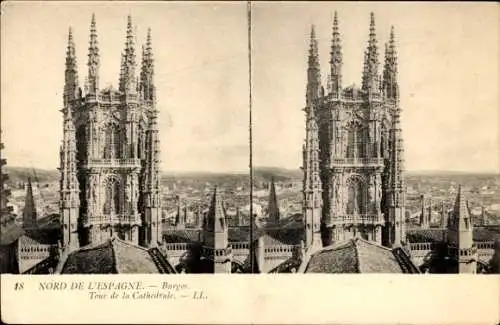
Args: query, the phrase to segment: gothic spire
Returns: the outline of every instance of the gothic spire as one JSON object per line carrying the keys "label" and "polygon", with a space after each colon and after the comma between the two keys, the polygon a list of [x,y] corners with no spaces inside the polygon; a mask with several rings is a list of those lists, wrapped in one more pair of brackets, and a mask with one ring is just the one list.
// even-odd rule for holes
{"label": "gothic spire", "polygon": [[369,36],[368,45],[365,53],[365,57],[362,89],[367,92],[378,92],[378,87],[377,83],[378,79],[378,74],[379,56],[376,36],[375,23],[375,19],[373,11],[370,15],[370,21]]}
{"label": "gothic spire", "polygon": [[23,212],[23,225],[24,227],[28,227],[36,225],[37,221],[37,213],[36,206],[33,194],[33,191],[31,179],[29,176],[26,191],[25,204]]}
{"label": "gothic spire", "polygon": [[96,94],[99,88],[99,74],[100,60],[98,44],[97,37],[96,23],[95,14],[92,14],[90,30],[89,52],[88,57],[88,78],[87,80],[88,84],[87,88],[89,93]]}
{"label": "gothic spire", "polygon": [[280,219],[280,213],[277,198],[274,180],[274,177],[272,177],[271,180],[269,196],[268,209],[268,216],[270,221],[276,223],[278,223]]}
{"label": "gothic spire", "polygon": [[386,46],[385,51],[385,60],[383,76],[383,88],[385,92],[387,98],[397,100],[399,97],[399,87],[397,79],[397,75],[398,71],[397,66],[397,55],[396,48],[394,31],[394,27],[392,25],[391,29],[389,42]]}
{"label": "gothic spire", "polygon": [[218,232],[224,232],[227,227],[226,222],[226,216],[224,206],[215,186],[210,206],[207,215],[207,226],[209,231]]}
{"label": "gothic spire", "polygon": [[122,66],[121,69],[122,73],[121,78],[119,84],[120,91],[128,93],[132,93],[136,91],[136,86],[135,69],[136,65],[135,46],[135,40],[134,31],[132,23],[132,19],[131,15],[128,15],[127,25],[127,29],[125,47],[123,54]]}
{"label": "gothic spire", "polygon": [[154,101],[156,96],[155,91],[155,87],[153,79],[154,73],[154,63],[152,47],[151,33],[151,29],[148,27],[147,40],[145,46],[143,46],[142,51],[141,79],[140,81],[141,85],[141,90],[145,100]]}
{"label": "gothic spire", "polygon": [[64,102],[65,107],[73,100],[78,96],[78,78],[77,67],[75,46],[72,33],[72,29],[70,26],[68,36],[68,42],[66,55],[65,70]]}
{"label": "gothic spire", "polygon": [[340,95],[342,88],[342,62],[343,64],[342,55],[342,49],[339,30],[338,21],[337,11],[335,11],[334,16],[332,41],[330,63],[331,67],[330,76],[330,82],[329,84],[331,88],[329,91],[337,96]]}
{"label": "gothic spire", "polygon": [[306,103],[308,107],[312,107],[320,95],[321,89],[321,77],[319,59],[318,48],[318,44],[316,38],[315,28],[313,24],[311,27],[310,40],[310,44],[308,60],[307,84]]}

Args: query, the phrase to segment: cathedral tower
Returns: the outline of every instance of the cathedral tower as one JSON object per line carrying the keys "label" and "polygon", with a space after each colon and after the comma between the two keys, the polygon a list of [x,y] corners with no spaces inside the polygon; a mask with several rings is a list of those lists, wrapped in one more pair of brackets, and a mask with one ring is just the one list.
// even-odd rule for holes
{"label": "cathedral tower", "polygon": [[61,151],[61,195],[61,206],[64,225],[76,225],[77,231],[73,230],[64,239],[63,245],[74,245],[73,234],[78,233],[80,246],[100,243],[115,235],[122,239],[146,246],[156,246],[161,239],[160,230],[159,145],[155,88],[153,80],[154,70],[150,30],[143,52],[140,81],[136,74],[135,38],[131,17],[128,17],[125,47],[122,57],[118,90],[111,87],[99,89],[100,50],[98,45],[96,20],[94,14],[91,19],[87,75],[83,94],[78,85],[76,62],[73,40],[70,32],[66,66],[66,74],[64,92],[64,133]]}
{"label": "cathedral tower", "polygon": [[[370,23],[361,86],[352,85],[344,88],[342,84],[343,57],[338,16],[335,12],[333,24],[333,35],[327,93],[325,94],[321,85],[320,70],[314,31],[312,32],[310,52],[308,65],[306,143],[304,150],[304,166],[305,180],[314,178],[315,170],[313,165],[318,164],[319,178],[310,183],[319,184],[319,189],[312,192],[321,194],[322,201],[315,204],[321,206],[321,230],[322,244],[326,246],[338,241],[359,237],[391,247],[405,242],[405,195],[403,142],[400,122],[401,110],[399,103],[399,87],[397,77],[397,58],[394,32],[392,28],[386,49],[383,73],[379,73],[379,57],[374,14],[370,15]],[[309,208],[311,199],[304,199],[304,205],[306,220],[309,213],[314,215],[317,208]],[[313,146],[315,133],[318,139],[318,158],[313,160],[315,150]],[[311,189],[304,182],[304,197],[311,193]],[[311,240],[306,240],[306,246],[310,245]],[[313,131],[317,127],[317,133]]]}

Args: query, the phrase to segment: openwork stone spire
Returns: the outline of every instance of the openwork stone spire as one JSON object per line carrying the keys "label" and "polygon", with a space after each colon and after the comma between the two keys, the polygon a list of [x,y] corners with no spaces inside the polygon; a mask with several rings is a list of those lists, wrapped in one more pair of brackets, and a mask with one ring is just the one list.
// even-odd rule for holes
{"label": "openwork stone spire", "polygon": [[90,94],[96,94],[99,88],[99,74],[100,60],[98,44],[97,38],[96,21],[94,13],[92,17],[90,29],[89,54],[88,55],[88,76],[87,80],[88,84],[86,88]]}
{"label": "openwork stone spire", "polygon": [[72,29],[70,26],[68,36],[68,43],[66,55],[65,70],[65,83],[63,101],[65,107],[71,103],[74,99],[78,97],[78,79],[77,64],[74,41],[73,40]]}
{"label": "openwork stone spire", "polygon": [[154,63],[152,47],[151,33],[151,29],[149,27],[148,29],[146,45],[142,47],[142,57],[141,74],[140,83],[141,95],[143,96],[144,100],[154,102],[156,99],[156,91],[154,83]]}
{"label": "openwork stone spire", "polygon": [[310,45],[308,61],[307,84],[306,103],[308,107],[312,107],[320,95],[321,81],[320,63],[319,62],[318,45],[314,25],[311,26],[310,41]]}
{"label": "openwork stone spire", "polygon": [[137,91],[136,83],[135,70],[136,66],[135,43],[135,39],[131,16],[129,15],[128,17],[126,38],[125,47],[123,54],[123,57],[121,71],[121,78],[119,84],[119,90],[126,93],[133,93]]}
{"label": "openwork stone spire", "polygon": [[336,10],[334,14],[333,31],[331,51],[330,64],[331,69],[330,74],[329,92],[333,94],[335,98],[339,96],[342,90],[342,66],[343,62],[342,55],[342,49],[339,30],[337,13]]}
{"label": "openwork stone spire", "polygon": [[385,60],[383,76],[383,87],[385,94],[387,98],[395,100],[399,99],[399,87],[397,77],[398,70],[397,63],[397,55],[396,48],[394,31],[394,27],[391,27],[390,37],[389,42],[386,46],[385,55]]}
{"label": "openwork stone spire", "polygon": [[376,36],[375,23],[375,19],[373,11],[370,17],[370,21],[369,36],[368,45],[365,54],[364,70],[363,75],[362,89],[367,92],[372,93],[377,93],[379,88],[378,83],[378,76],[379,56]]}

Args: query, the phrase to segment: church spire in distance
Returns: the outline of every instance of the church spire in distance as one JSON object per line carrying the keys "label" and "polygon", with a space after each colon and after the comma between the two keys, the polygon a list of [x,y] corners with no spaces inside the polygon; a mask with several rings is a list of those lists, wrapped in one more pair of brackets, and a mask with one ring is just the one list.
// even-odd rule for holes
{"label": "church spire in distance", "polygon": [[280,220],[280,213],[277,198],[276,190],[274,181],[274,177],[272,177],[271,180],[269,196],[268,209],[268,213],[269,221],[273,222],[274,224],[278,224]]}

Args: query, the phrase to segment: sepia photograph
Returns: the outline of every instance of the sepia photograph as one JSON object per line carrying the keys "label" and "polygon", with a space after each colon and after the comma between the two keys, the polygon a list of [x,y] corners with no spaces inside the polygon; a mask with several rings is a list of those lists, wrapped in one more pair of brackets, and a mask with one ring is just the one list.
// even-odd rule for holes
{"label": "sepia photograph", "polygon": [[500,271],[500,12],[497,4],[468,2],[170,1],[9,1],[1,3],[0,274],[1,323],[59,323],[394,324],[495,324],[499,323],[498,278]]}
{"label": "sepia photograph", "polygon": [[71,3],[11,2],[2,7],[2,179],[1,273],[22,274],[270,273],[500,273],[500,194],[498,112],[499,65],[498,12],[486,6],[470,4],[304,3],[300,2],[170,3]]}

